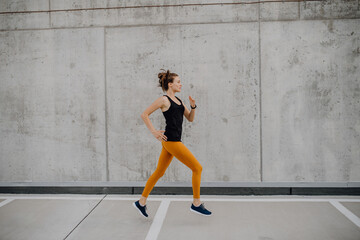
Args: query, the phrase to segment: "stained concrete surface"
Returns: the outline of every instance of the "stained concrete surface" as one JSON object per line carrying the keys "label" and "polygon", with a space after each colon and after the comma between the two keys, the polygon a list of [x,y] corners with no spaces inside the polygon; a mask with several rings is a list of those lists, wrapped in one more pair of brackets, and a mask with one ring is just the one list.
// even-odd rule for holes
{"label": "stained concrete surface", "polygon": [[[356,180],[359,176],[360,166],[355,159],[359,159],[360,133],[359,129],[360,123],[360,90],[359,86],[360,62],[359,42],[360,38],[359,20],[350,20],[338,21],[327,20],[321,21],[271,22],[261,23],[262,87],[262,138],[264,177],[264,181],[309,181],[320,182],[332,180],[337,181]],[[318,29],[310,33],[308,29]]]}
{"label": "stained concrete surface", "polygon": [[[352,196],[251,196],[206,196],[202,197],[205,207],[214,212],[212,216],[206,217],[193,213],[189,210],[192,200],[192,196],[165,196],[153,195],[149,196],[147,203],[149,219],[143,218],[131,204],[140,197],[131,195],[62,195],[40,194],[36,195],[16,194],[1,194],[0,199],[14,199],[0,208],[0,239],[98,239],[181,239],[240,239],[259,240],[282,239],[355,240],[360,239],[360,222],[359,215],[351,220],[330,202],[338,202],[355,214],[359,214],[360,204],[360,198]],[[162,201],[170,201],[169,206],[163,218],[159,218]]]}
{"label": "stained concrete surface", "polygon": [[210,218],[205,218],[198,215],[194,216],[190,211],[185,211],[190,205],[185,202],[172,202],[170,206],[161,231],[158,238],[160,240],[166,240],[171,236],[175,239],[273,239],[281,240],[292,239],[296,240],[315,239],[356,239],[360,237],[360,229],[353,224],[329,203],[293,202],[235,202],[208,202],[204,205],[214,212],[214,216]]}
{"label": "stained concrete surface", "polygon": [[98,201],[90,200],[58,200],[54,199],[50,200],[42,199],[19,199],[11,202],[0,208],[0,239],[61,239],[67,235],[91,210],[95,206]]}
{"label": "stained concrete surface", "polygon": [[[134,214],[136,209],[131,206],[134,201],[118,200],[108,200],[102,202],[91,214],[91,218],[86,218],[69,236],[67,239],[108,239],[145,239],[150,227],[152,223],[151,219],[139,218],[139,214]],[[160,204],[159,201],[149,201],[149,205],[147,213],[151,216],[155,216],[156,213]]]}
{"label": "stained concrete surface", "polygon": [[339,202],[343,205],[358,217],[360,218],[360,205],[356,203],[346,202]]}
{"label": "stained concrete surface", "polygon": [[0,32],[0,46],[2,58],[0,66],[1,77],[0,100],[0,130],[1,134],[0,143],[1,158],[0,181],[45,181],[50,179],[55,182],[69,179],[73,181],[94,179],[106,181],[105,154],[105,133],[103,128],[105,119],[103,112],[104,101],[103,94],[104,90],[102,66],[104,60],[102,55],[104,43],[101,29],[85,29],[79,30],[61,29],[52,30]]}

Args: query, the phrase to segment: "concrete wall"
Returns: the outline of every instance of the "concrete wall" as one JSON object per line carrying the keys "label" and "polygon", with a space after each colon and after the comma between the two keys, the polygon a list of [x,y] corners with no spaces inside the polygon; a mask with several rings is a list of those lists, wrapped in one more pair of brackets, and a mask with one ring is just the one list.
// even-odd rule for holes
{"label": "concrete wall", "polygon": [[[39,1],[0,1],[0,182],[145,181],[155,170],[162,145],[153,137],[140,117],[144,109],[163,93],[157,85],[157,74],[163,67],[179,74],[183,84],[182,92],[178,96],[189,106],[188,95],[192,96],[198,105],[194,122],[183,121],[183,141],[203,166],[202,182],[335,182],[360,181],[360,89],[359,85],[360,67],[360,12],[359,1],[313,1],[299,2],[211,1],[198,0],[166,1],[63,1],[47,0]],[[191,171],[175,158],[160,182],[191,182]],[[165,120],[159,109],[149,117],[156,129],[165,129]]]}

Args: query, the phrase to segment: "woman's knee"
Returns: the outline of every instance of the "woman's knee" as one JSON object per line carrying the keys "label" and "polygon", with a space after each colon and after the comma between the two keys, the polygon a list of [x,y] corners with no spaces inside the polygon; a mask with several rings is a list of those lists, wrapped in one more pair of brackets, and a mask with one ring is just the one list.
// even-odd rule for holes
{"label": "woman's knee", "polygon": [[198,164],[199,165],[196,165],[195,169],[192,171],[200,173],[202,172],[202,165]]}
{"label": "woman's knee", "polygon": [[156,169],[153,174],[154,176],[155,177],[159,179],[160,178],[165,174],[165,171],[164,170],[160,170]]}

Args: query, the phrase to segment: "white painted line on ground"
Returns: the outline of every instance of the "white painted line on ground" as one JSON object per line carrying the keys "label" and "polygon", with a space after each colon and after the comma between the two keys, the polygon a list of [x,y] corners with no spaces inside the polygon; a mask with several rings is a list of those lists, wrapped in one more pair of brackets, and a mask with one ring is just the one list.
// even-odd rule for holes
{"label": "white painted line on ground", "polygon": [[359,227],[360,227],[360,218],[359,218],[349,210],[337,201],[333,200],[329,202],[336,208],[351,221],[356,225]]}
{"label": "white painted line on ground", "polygon": [[12,199],[7,199],[1,202],[0,203],[0,207],[1,207],[11,202],[12,201],[14,200]]}
{"label": "white painted line on ground", "polygon": [[160,231],[166,215],[169,205],[171,201],[169,199],[165,199],[164,201],[163,199],[160,205],[154,218],[153,222],[145,239],[146,240],[156,240]]}

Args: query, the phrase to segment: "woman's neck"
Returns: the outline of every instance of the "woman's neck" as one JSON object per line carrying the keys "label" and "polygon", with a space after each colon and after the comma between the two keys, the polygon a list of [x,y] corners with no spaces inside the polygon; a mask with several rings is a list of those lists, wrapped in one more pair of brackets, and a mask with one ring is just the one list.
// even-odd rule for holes
{"label": "woman's neck", "polygon": [[174,98],[175,97],[175,93],[171,91],[168,91],[167,94],[168,96]]}

